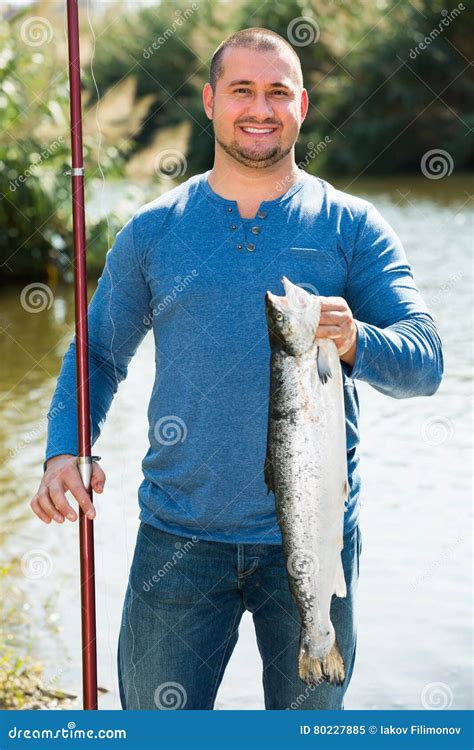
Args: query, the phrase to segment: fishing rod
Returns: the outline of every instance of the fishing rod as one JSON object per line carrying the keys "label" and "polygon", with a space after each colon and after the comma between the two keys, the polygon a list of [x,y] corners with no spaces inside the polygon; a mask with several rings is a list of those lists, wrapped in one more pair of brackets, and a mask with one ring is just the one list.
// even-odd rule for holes
{"label": "fishing rod", "polygon": [[[74,263],[77,407],[78,411],[78,467],[85,487],[93,501],[91,482],[92,468],[90,422],[87,303],[86,239],[85,224],[83,148],[82,135],[80,56],[78,10],[77,0],[67,0],[67,19],[70,91],[71,145],[72,164],[71,168]],[[93,521],[87,518],[80,507],[79,510],[82,653],[83,709],[97,710],[97,671],[94,550]]]}

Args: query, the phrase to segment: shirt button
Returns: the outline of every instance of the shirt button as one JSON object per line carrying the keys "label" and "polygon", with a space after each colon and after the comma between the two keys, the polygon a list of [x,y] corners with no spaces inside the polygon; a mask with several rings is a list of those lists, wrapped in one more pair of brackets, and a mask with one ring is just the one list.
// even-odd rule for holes
{"label": "shirt button", "polygon": [[243,246],[242,244],[238,244],[237,247],[238,250],[240,250],[244,247]]}
{"label": "shirt button", "polygon": [[255,249],[255,244],[251,243],[248,243],[246,247],[249,252],[253,252]]}
{"label": "shirt button", "polygon": [[257,216],[261,219],[265,219],[267,215],[267,212],[265,211],[258,211]]}
{"label": "shirt button", "polygon": [[237,225],[234,224],[231,226],[232,230],[236,230],[237,229]]}
{"label": "shirt button", "polygon": [[258,226],[255,226],[251,228],[251,232],[256,235],[260,234],[261,230],[262,229]]}
{"label": "shirt button", "polygon": [[233,210],[232,207],[228,207],[227,210],[230,214]]}

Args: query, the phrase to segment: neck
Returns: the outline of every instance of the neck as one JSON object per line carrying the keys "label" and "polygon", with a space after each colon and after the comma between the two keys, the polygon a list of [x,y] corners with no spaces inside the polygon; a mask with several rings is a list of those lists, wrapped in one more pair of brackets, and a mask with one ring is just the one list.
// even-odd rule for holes
{"label": "neck", "polygon": [[278,162],[266,168],[251,168],[241,164],[220,149],[216,148],[214,165],[208,176],[209,185],[216,193],[229,200],[236,200],[243,199],[247,202],[273,200],[284,194],[300,177],[300,171],[295,162],[293,152]]}

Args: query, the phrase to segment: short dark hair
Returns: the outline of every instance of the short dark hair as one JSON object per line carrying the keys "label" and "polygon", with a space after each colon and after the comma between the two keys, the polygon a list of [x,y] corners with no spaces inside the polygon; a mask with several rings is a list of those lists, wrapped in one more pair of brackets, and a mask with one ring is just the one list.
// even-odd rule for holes
{"label": "short dark hair", "polygon": [[211,60],[209,81],[213,92],[215,92],[218,79],[222,76],[224,71],[223,56],[226,49],[231,48],[243,47],[258,50],[279,50],[284,49],[291,52],[297,64],[299,83],[303,86],[303,78],[300,59],[294,49],[288,41],[278,34],[268,29],[260,27],[251,27],[234,33],[225,39],[216,49]]}

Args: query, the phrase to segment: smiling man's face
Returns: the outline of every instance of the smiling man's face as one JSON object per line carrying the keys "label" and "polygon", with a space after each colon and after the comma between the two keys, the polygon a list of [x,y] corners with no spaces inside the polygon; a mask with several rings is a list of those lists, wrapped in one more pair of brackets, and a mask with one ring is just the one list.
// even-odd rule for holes
{"label": "smiling man's face", "polygon": [[254,168],[265,168],[279,161],[292,151],[308,108],[307,92],[299,83],[297,63],[289,51],[264,51],[247,48],[230,48],[225,50],[223,57],[224,73],[217,81],[215,94],[207,82],[203,92],[203,99],[206,112],[212,119],[216,141],[227,154],[246,166]]}

